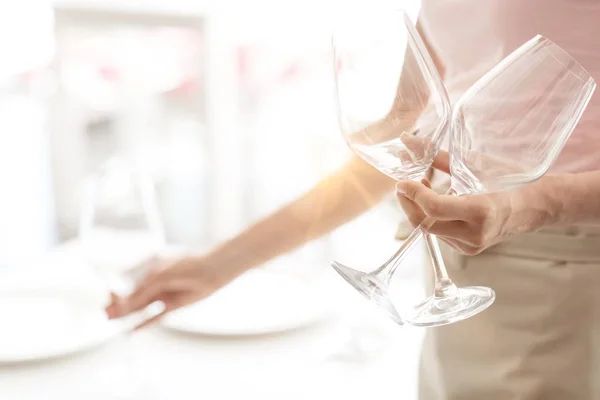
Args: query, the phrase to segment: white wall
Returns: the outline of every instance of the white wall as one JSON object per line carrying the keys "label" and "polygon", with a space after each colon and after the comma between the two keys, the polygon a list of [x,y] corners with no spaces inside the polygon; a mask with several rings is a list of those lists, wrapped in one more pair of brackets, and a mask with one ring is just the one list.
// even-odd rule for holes
{"label": "white wall", "polygon": [[54,243],[54,223],[47,141],[47,137],[44,127],[44,110],[42,105],[30,97],[16,94],[0,96],[0,185],[1,189],[0,194],[0,268],[26,264],[42,254]]}

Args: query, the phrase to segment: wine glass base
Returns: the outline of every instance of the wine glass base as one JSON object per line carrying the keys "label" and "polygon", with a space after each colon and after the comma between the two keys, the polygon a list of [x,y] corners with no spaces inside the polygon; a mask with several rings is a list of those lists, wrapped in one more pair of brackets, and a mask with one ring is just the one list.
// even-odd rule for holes
{"label": "wine glass base", "polygon": [[492,289],[485,287],[474,286],[458,288],[453,294],[446,297],[430,297],[420,304],[416,306],[405,315],[406,322],[413,326],[420,327],[430,327],[446,325],[467,319],[487,309],[495,301],[495,293]]}
{"label": "wine glass base", "polygon": [[350,268],[334,261],[331,266],[350,284],[359,292],[368,299],[372,301],[382,308],[393,321],[400,325],[405,325],[403,320],[389,298],[387,291],[387,287],[374,276],[370,274]]}

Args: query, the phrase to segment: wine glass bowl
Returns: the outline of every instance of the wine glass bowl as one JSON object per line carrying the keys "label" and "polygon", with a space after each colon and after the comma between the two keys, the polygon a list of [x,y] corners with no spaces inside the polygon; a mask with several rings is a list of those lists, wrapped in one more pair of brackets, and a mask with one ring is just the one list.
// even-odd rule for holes
{"label": "wine glass bowl", "polygon": [[[470,88],[457,103],[453,111],[453,137],[451,141],[451,173],[459,192],[492,192],[520,186],[536,180],[545,174],[557,158],[574,129],[594,92],[596,84],[590,75],[564,50],[547,38],[537,35],[514,52],[490,71]],[[500,78],[505,75],[512,76],[510,80]]]}
{"label": "wine glass bowl", "polygon": [[442,142],[450,116],[450,103],[437,71],[413,24],[403,10],[388,11],[372,10],[356,14],[348,13],[339,18],[332,39],[333,59],[336,72],[334,76],[336,104],[339,123],[344,139],[353,152],[383,173],[396,180],[422,178],[430,166]]}

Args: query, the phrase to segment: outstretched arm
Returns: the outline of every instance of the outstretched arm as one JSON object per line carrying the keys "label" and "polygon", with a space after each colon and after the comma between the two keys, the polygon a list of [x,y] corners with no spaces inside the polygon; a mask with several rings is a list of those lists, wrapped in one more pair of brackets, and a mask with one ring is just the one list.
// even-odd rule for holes
{"label": "outstretched arm", "polygon": [[[222,243],[207,254],[186,257],[161,265],[140,282],[132,295],[124,299],[114,298],[106,310],[110,318],[117,318],[141,309],[156,301],[162,301],[166,307],[163,313],[141,325],[145,326],[170,311],[205,298],[247,270],[327,233],[364,212],[379,202],[387,191],[392,190],[394,181],[354,156],[346,165],[323,180],[307,193],[249,227],[234,237]],[[367,129],[377,129],[377,134],[386,135],[396,131],[387,125],[390,121],[385,119]],[[417,117],[422,110],[407,110],[405,106],[401,111]],[[403,71],[399,85],[407,79]],[[401,109],[391,109],[391,114]]]}

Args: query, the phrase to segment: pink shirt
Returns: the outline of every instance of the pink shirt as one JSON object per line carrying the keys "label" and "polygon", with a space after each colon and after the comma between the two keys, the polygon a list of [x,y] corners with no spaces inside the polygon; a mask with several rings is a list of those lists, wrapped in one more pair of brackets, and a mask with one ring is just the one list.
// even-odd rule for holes
{"label": "pink shirt", "polygon": [[[420,20],[426,38],[445,68],[445,81],[450,97],[453,102],[480,77],[507,55],[537,34],[541,34],[561,46],[584,66],[600,86],[600,0],[422,0]],[[567,143],[552,172],[581,172],[600,169],[600,90],[597,89],[579,124]]]}

